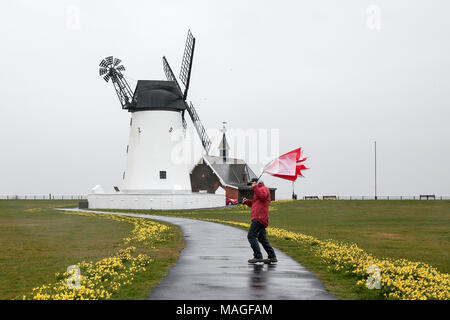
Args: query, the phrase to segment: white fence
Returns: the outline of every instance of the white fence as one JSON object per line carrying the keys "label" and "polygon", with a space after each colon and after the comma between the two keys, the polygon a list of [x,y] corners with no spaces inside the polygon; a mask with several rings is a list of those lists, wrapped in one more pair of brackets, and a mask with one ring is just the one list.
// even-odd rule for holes
{"label": "white fence", "polygon": [[[57,195],[49,194],[47,195],[0,195],[0,200],[66,200],[87,200],[87,195]],[[325,195],[306,195],[298,199],[303,200],[375,200],[375,196],[347,196]],[[419,195],[415,196],[377,196],[377,200],[450,200],[450,196],[436,195]]]}
{"label": "white fence", "polygon": [[[450,196],[436,195],[425,195],[409,196],[405,196],[399,195],[401,196],[377,196],[377,200],[450,200]],[[304,200],[375,200],[375,196],[346,196],[324,195],[319,196],[317,195],[306,195],[301,198]]]}
{"label": "white fence", "polygon": [[88,196],[84,195],[57,195],[49,194],[47,195],[0,195],[0,200],[86,200]]}

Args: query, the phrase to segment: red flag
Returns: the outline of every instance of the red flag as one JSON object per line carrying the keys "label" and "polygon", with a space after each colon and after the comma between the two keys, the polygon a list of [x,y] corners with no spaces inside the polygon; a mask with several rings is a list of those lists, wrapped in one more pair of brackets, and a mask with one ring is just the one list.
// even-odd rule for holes
{"label": "red flag", "polygon": [[280,178],[292,181],[296,181],[298,176],[303,177],[302,170],[306,170],[308,169],[303,163],[307,158],[301,159],[301,148],[299,148],[281,156],[274,160],[265,168],[263,172]]}

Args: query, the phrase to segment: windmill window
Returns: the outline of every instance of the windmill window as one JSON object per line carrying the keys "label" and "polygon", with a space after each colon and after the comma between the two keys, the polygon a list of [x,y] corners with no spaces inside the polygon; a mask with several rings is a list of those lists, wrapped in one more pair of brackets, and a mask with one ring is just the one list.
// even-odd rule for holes
{"label": "windmill window", "polygon": [[160,171],[160,179],[166,179],[166,171]]}

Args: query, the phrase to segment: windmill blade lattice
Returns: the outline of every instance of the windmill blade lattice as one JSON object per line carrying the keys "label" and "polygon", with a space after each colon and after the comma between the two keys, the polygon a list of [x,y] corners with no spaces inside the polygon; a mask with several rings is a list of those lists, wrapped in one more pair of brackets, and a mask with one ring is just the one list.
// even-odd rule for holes
{"label": "windmill blade lattice", "polygon": [[111,79],[114,87],[123,109],[133,108],[135,102],[133,99],[134,95],[133,91],[127,82],[124,78],[122,71],[125,71],[125,67],[121,64],[120,66],[121,60],[112,56],[109,56],[102,60],[99,65],[99,74],[107,83]]}
{"label": "windmill blade lattice", "polygon": [[117,58],[113,58],[113,56],[109,56],[102,60],[99,65],[100,66],[99,73],[100,76],[103,76],[103,78],[107,83],[111,78],[113,82],[117,81],[117,78],[123,78],[122,71],[125,71],[125,67],[123,65],[119,65],[121,62],[121,60]]}
{"label": "windmill blade lattice", "polygon": [[163,57],[163,69],[165,73],[167,80],[172,81],[174,81],[180,92],[181,93],[182,93],[181,89],[175,76],[172,70],[165,57]]}
{"label": "windmill blade lattice", "polygon": [[185,89],[183,95],[184,100],[186,100],[189,87],[193,59],[195,46],[195,39],[189,29],[188,33],[181,67],[180,75],[180,79],[183,84]]}
{"label": "windmill blade lattice", "polygon": [[188,33],[182,62],[180,75],[180,79],[184,85],[185,86],[187,85],[188,79],[190,74],[193,56],[193,52],[195,43],[195,40],[190,30],[189,29]]}
{"label": "windmill blade lattice", "polygon": [[110,78],[110,75],[108,74],[103,77],[106,82],[108,82]]}

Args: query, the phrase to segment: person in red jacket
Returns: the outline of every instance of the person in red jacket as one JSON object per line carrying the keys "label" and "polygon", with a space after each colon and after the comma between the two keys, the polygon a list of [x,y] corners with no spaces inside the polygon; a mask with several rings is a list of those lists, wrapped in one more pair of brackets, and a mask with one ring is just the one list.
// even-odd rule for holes
{"label": "person in red jacket", "polygon": [[258,183],[258,179],[252,179],[253,200],[243,199],[243,203],[250,207],[251,207],[251,223],[247,237],[254,254],[253,258],[248,260],[249,263],[254,263],[263,261],[263,258],[258,241],[260,242],[267,253],[270,262],[277,262],[277,259],[274,250],[271,246],[267,238],[266,231],[269,221],[268,210],[269,212],[269,205],[271,200],[269,191],[262,181]]}

